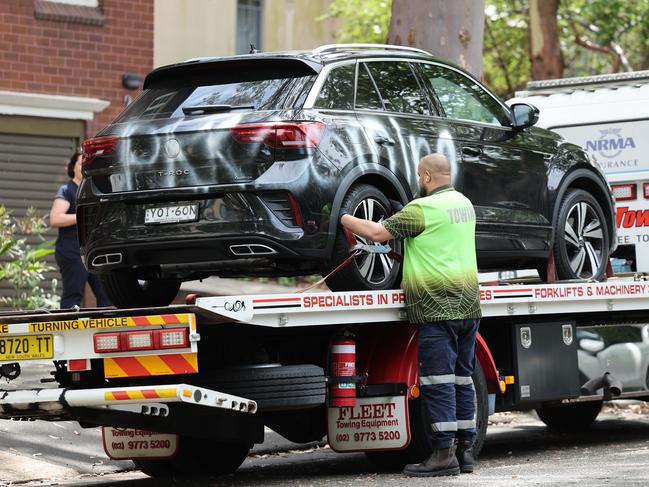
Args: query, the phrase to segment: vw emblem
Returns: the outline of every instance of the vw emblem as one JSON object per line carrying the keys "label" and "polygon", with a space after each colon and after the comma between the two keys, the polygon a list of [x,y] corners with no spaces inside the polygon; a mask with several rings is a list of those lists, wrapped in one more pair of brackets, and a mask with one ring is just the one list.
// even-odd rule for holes
{"label": "vw emblem", "polygon": [[169,139],[164,146],[164,151],[168,158],[176,158],[180,153],[180,146],[179,142],[175,139]]}

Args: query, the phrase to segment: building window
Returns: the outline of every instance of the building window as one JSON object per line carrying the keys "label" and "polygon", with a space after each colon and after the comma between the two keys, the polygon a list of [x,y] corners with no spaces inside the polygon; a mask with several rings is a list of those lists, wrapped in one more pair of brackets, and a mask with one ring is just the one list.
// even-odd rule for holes
{"label": "building window", "polygon": [[254,45],[256,49],[262,50],[261,29],[261,20],[262,0],[238,0],[237,7],[237,33],[236,54],[247,54],[250,50],[250,44]]}
{"label": "building window", "polygon": [[98,0],[45,0],[47,1],[57,3],[74,5],[88,7],[96,7],[100,6]]}

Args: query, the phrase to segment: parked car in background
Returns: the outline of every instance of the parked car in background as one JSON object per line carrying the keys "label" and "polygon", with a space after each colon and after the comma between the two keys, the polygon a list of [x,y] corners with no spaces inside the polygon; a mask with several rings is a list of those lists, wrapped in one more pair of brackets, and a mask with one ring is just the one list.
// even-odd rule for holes
{"label": "parked car in background", "polygon": [[[329,45],[307,52],[266,53],[222,58],[199,59],[157,69],[146,77],[143,93],[114,122],[84,144],[84,178],[78,196],[79,239],[88,270],[101,275],[112,301],[119,307],[167,305],[176,294],[181,281],[213,276],[290,276],[331,271],[348,256],[348,247],[336,218],[343,204],[360,217],[379,221],[391,215],[389,198],[405,203],[417,197],[417,163],[422,156],[434,152],[446,153],[452,164],[454,186],[472,200],[476,209],[478,262],[481,270],[536,268],[544,276],[549,256],[553,253],[560,278],[600,278],[616,241],[611,192],[600,170],[578,146],[564,142],[557,134],[533,127],[538,111],[528,103],[508,107],[464,70],[417,49],[383,45]],[[358,255],[355,261],[327,281],[332,290],[387,289],[399,286],[400,265],[384,255]]]}

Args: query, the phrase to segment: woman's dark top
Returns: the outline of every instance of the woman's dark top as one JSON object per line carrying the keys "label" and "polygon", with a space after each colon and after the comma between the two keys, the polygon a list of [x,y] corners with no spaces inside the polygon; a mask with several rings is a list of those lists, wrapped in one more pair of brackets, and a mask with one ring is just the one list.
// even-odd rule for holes
{"label": "woman's dark top", "polygon": [[[58,227],[58,237],[56,241],[55,249],[56,255],[70,259],[80,259],[80,253],[76,225],[64,227]],[[76,210],[76,197],[78,186],[74,181],[70,180],[59,188],[56,194],[55,198],[62,198],[70,203],[69,208],[65,214],[75,214]]]}

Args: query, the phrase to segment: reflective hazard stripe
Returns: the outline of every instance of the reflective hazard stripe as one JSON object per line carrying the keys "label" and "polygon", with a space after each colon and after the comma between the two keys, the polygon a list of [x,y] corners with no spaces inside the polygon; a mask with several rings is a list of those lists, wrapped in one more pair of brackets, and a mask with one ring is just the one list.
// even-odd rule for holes
{"label": "reflective hazard stripe", "polygon": [[197,353],[188,353],[186,354],[176,354],[154,355],[127,357],[113,357],[104,359],[104,374],[106,378],[129,377],[183,374],[198,373]]}
{"label": "reflective hazard stripe", "polygon": [[454,421],[455,422],[442,422],[432,423],[432,429],[434,432],[438,432],[457,431],[458,427],[458,423]]}
{"label": "reflective hazard stripe", "polygon": [[454,384],[457,377],[453,374],[447,374],[445,375],[437,375],[423,376],[419,378],[420,385],[425,385],[446,384]]}
{"label": "reflective hazard stripe", "polygon": [[455,384],[458,385],[473,385],[473,381],[471,376],[466,377],[462,376],[455,376]]}
{"label": "reflective hazard stripe", "polygon": [[476,426],[476,421],[474,420],[458,420],[457,423],[457,428],[460,429],[474,429]]}
{"label": "reflective hazard stripe", "polygon": [[144,399],[160,399],[177,397],[177,388],[161,388],[159,389],[126,390],[112,390],[104,393],[104,399],[107,401],[132,401]]}

